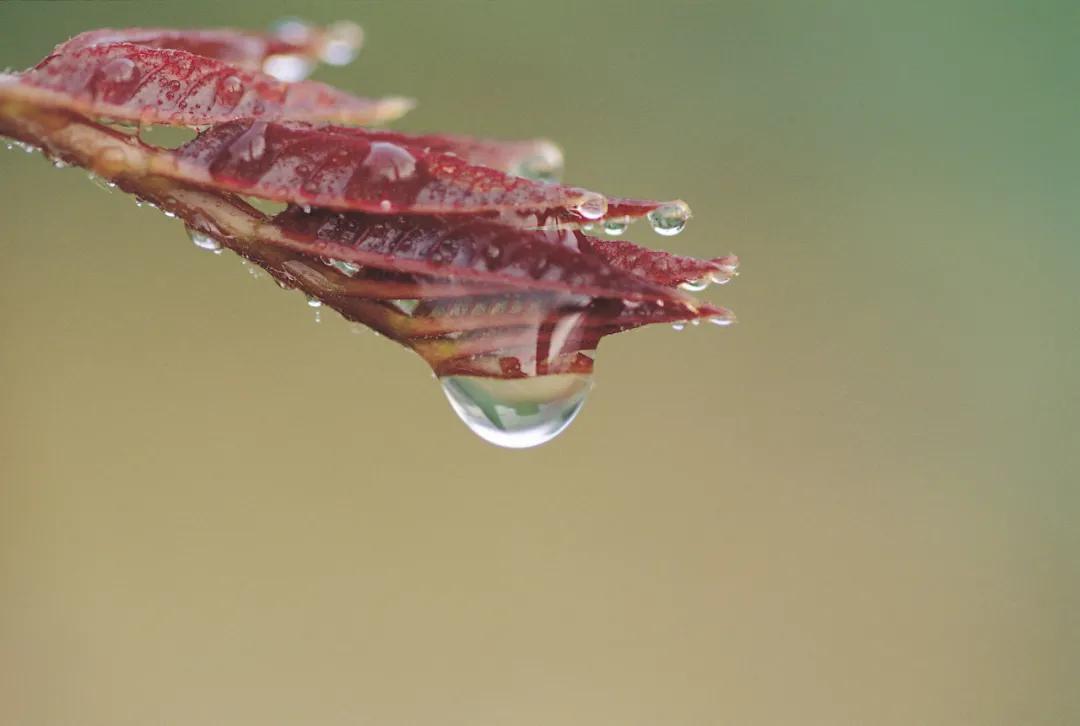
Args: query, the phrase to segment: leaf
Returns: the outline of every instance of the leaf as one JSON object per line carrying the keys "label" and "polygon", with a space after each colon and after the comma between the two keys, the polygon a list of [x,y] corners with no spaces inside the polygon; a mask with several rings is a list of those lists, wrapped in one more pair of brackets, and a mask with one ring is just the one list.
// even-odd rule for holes
{"label": "leaf", "polygon": [[584,237],[583,247],[612,266],[664,286],[671,287],[687,284],[715,282],[724,283],[736,274],[739,259],[732,255],[705,260],[653,250],[626,241],[616,240],[604,240],[593,237]]}
{"label": "leaf", "polygon": [[124,42],[87,46],[52,54],[32,69],[15,76],[27,99],[39,104],[68,109],[85,115],[139,123],[200,127],[238,119],[267,118],[366,124],[384,122],[399,117],[413,106],[411,100],[395,97],[374,100],[356,97],[312,80],[287,84],[264,73],[239,69],[221,61],[182,50],[148,47]]}
{"label": "leaf", "polygon": [[[259,198],[345,211],[353,210],[389,214],[513,214],[501,218],[508,222],[533,214],[545,220],[584,222],[604,217],[610,203],[623,208],[631,202],[638,217],[666,203],[617,199],[611,202],[603,195],[580,188],[556,185],[513,176],[493,168],[474,165],[456,155],[409,142],[408,137],[356,129],[298,123],[243,120],[220,124],[161,158],[154,172]],[[465,152],[499,156],[501,152],[475,142]],[[444,142],[442,148],[449,148],[453,142]]]}
{"label": "leaf", "polygon": [[595,242],[578,230],[527,230],[486,219],[462,216],[376,215],[314,209],[309,212],[293,205],[274,218],[274,230],[282,236],[268,241],[311,254],[391,271],[447,277],[483,284],[510,287],[518,291],[554,291],[596,297],[665,300],[677,305],[687,302],[689,298],[661,284],[608,263],[603,257],[588,252]]}
{"label": "leaf", "polygon": [[351,23],[337,23],[325,28],[313,27],[297,21],[291,21],[281,25],[274,33],[260,33],[234,29],[106,28],[84,32],[57,46],[53,53],[72,53],[92,46],[119,43],[128,43],[152,48],[178,50],[214,59],[248,70],[261,70],[265,62],[274,56],[287,55],[314,60],[319,59],[338,65],[348,62],[358,49],[363,37],[359,27]]}
{"label": "leaf", "polygon": [[[269,271],[276,279],[417,351],[439,375],[464,374],[503,378],[592,370],[591,353],[604,336],[644,325],[713,319],[724,324],[732,319],[727,310],[700,302],[674,287],[708,277],[719,279],[734,274],[734,257],[699,260],[589,236],[575,226],[607,215],[616,219],[675,212],[680,223],[690,214],[686,204],[614,197],[521,177],[539,169],[538,177],[558,167],[562,154],[548,141],[500,142],[453,135],[416,135],[301,122],[296,117],[326,118],[354,112],[364,102],[315,83],[287,84],[192,53],[188,49],[249,64],[272,57],[273,41],[257,35],[250,43],[239,36],[146,30],[101,32],[75,38],[29,73],[0,79],[0,132],[40,147],[56,159],[89,168]],[[78,114],[197,125],[210,118],[211,127],[177,150],[157,148]],[[289,208],[271,219],[240,199],[239,193],[290,202]],[[251,84],[227,110],[220,96],[225,81],[241,76]],[[111,42],[119,37],[146,43]]]}

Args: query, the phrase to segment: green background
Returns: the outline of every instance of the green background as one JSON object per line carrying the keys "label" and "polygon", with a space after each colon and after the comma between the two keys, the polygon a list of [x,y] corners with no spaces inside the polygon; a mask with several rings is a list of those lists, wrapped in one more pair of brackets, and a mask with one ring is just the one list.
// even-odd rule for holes
{"label": "green background", "polygon": [[411,94],[422,103],[399,128],[558,139],[567,154],[569,182],[618,194],[688,199],[696,215],[681,237],[661,239],[639,224],[632,239],[694,255],[740,254],[743,276],[708,296],[738,312],[734,329],[648,329],[604,340],[592,399],[563,437],[534,451],[502,451],[481,442],[456,420],[421,360],[373,333],[354,335],[330,312],[317,324],[300,296],[250,278],[234,257],[198,253],[175,221],[91,186],[79,170],[54,171],[39,155],[0,154],[0,722],[15,726],[188,724],[475,725],[1080,724],[1080,623],[1077,336],[1080,5],[1073,2],[746,2],[617,4],[497,2],[0,4],[0,65],[29,66],[65,37],[91,27],[159,24],[263,26],[282,15],[361,22],[369,39],[356,65],[315,74],[355,92]]}

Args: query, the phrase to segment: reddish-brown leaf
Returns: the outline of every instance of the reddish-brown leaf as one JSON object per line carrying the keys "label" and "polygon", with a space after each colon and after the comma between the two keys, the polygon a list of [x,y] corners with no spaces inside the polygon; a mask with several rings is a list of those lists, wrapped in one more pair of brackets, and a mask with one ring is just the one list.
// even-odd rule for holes
{"label": "reddish-brown leaf", "polygon": [[119,43],[128,43],[153,48],[179,50],[214,59],[248,70],[261,70],[265,60],[274,55],[296,55],[309,58],[317,58],[325,41],[325,33],[320,29],[311,28],[309,32],[288,37],[273,33],[261,33],[232,29],[104,28],[82,33],[57,46],[54,53],[72,53],[92,46]]}
{"label": "reddish-brown leaf", "polygon": [[363,214],[314,209],[309,214],[294,205],[274,218],[274,227],[281,237],[272,241],[306,253],[384,270],[459,280],[464,295],[476,290],[465,286],[465,281],[478,285],[513,286],[516,291],[553,291],[593,297],[664,301],[675,307],[694,308],[694,301],[669,287],[611,265],[600,256],[588,251],[592,243],[581,231],[527,230],[480,218]]}
{"label": "reddish-brown leaf", "polygon": [[[332,209],[364,211],[385,214],[535,214],[560,220],[585,221],[603,218],[609,202],[603,195],[580,188],[557,185],[514,176],[489,167],[474,165],[454,153],[446,153],[435,146],[411,143],[405,135],[300,123],[243,120],[218,125],[181,147],[155,168],[155,172],[256,197]],[[472,146],[459,146],[467,153],[495,156],[505,153],[472,141]],[[660,202],[639,202],[635,210],[639,215],[660,206]],[[452,148],[454,141],[440,141],[442,149]]]}
{"label": "reddish-brown leaf", "polygon": [[410,109],[413,102],[400,98],[370,99],[356,97],[312,80],[287,84],[261,72],[241,70],[226,63],[182,50],[149,47],[122,42],[89,46],[53,54],[16,78],[37,103],[74,110],[87,116],[150,124],[205,126],[243,118],[283,119],[368,124],[392,120]]}

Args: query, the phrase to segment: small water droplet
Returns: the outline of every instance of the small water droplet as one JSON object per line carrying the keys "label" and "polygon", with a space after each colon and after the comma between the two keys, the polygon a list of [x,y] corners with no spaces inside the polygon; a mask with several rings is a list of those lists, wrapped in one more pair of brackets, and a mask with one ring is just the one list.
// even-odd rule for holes
{"label": "small water droplet", "polygon": [[170,210],[164,209],[166,210],[162,210],[162,213],[168,218],[175,218],[177,217],[176,213]]}
{"label": "small water droplet", "polygon": [[416,158],[406,149],[396,144],[388,142],[374,142],[360,167],[371,179],[383,179],[389,181],[401,181],[411,178],[416,173]]}
{"label": "small water droplet", "polygon": [[54,158],[51,162],[54,168],[61,169],[68,167],[69,165],[68,163],[59,158]]}
{"label": "small water droplet", "polygon": [[219,240],[196,229],[187,226],[187,233],[192,242],[200,249],[218,254],[222,253],[222,245]]}
{"label": "small water droplet", "polygon": [[709,287],[710,281],[707,277],[697,280],[685,281],[679,284],[679,287],[684,290],[692,292],[699,292],[704,290]]}
{"label": "small water droplet", "polygon": [[597,220],[601,218],[606,214],[608,205],[607,199],[603,195],[592,192],[587,192],[585,197],[574,208],[577,213],[586,220]]}
{"label": "small water droplet", "polygon": [[312,296],[307,296],[306,301],[308,306],[314,308],[318,308],[322,306],[322,301]]}
{"label": "small water droplet", "polygon": [[627,230],[631,220],[626,216],[618,217],[610,218],[604,221],[604,233],[610,236],[618,236],[624,234]]}
{"label": "small water droplet", "polygon": [[87,176],[92,183],[99,188],[111,193],[116,187],[116,183],[105,179],[90,171]]}
{"label": "small water droplet", "polygon": [[682,322],[677,322],[672,324],[672,328],[676,331],[681,331],[685,329],[685,324]]}
{"label": "small water droplet", "polygon": [[673,236],[679,234],[685,227],[691,213],[689,206],[680,200],[664,204],[648,213],[647,217],[654,232],[664,236]]}
{"label": "small water droplet", "polygon": [[441,385],[454,411],[473,432],[488,442],[507,448],[527,448],[546,443],[563,431],[577,415],[592,385],[592,376],[583,374],[557,374],[528,378],[502,379],[473,376],[450,376],[441,379]]}
{"label": "small water droplet", "polygon": [[296,45],[303,45],[309,42],[314,32],[312,24],[300,18],[291,16],[281,18],[270,25],[270,32],[288,43]]}
{"label": "small water droplet", "polygon": [[512,173],[517,176],[543,182],[556,182],[560,178],[564,163],[562,150],[555,143],[546,140],[537,141],[534,152],[524,158],[517,164]]}
{"label": "small water droplet", "polygon": [[234,75],[230,75],[223,80],[220,85],[218,97],[221,103],[228,106],[236,106],[242,98],[244,91],[244,85],[240,78]]}
{"label": "small water droplet", "polygon": [[119,83],[123,83],[129,81],[134,77],[136,68],[135,64],[131,59],[123,57],[118,57],[106,62],[102,68],[102,73],[108,81]]}
{"label": "small water droplet", "polygon": [[270,55],[263,61],[263,72],[281,81],[288,82],[296,82],[304,80],[314,69],[315,63],[309,59],[299,55],[289,54]]}
{"label": "small water droplet", "polygon": [[389,301],[396,308],[405,315],[412,316],[418,306],[420,301],[417,299],[394,299]]}
{"label": "small water droplet", "polygon": [[355,58],[363,40],[363,33],[361,27],[354,23],[347,21],[338,21],[328,26],[323,33],[322,45],[319,51],[320,59],[325,63],[338,66],[348,64]]}
{"label": "small water droplet", "polygon": [[229,152],[243,161],[250,161],[260,159],[266,151],[266,141],[265,134],[267,126],[266,122],[256,121],[229,145]]}
{"label": "small water droplet", "polygon": [[736,320],[734,314],[728,312],[721,315],[717,315],[709,318],[709,322],[717,326],[726,327],[732,325]]}
{"label": "small water droplet", "polygon": [[258,265],[246,259],[241,258],[242,265],[251,277],[255,279],[263,279],[266,275],[265,271]]}
{"label": "small water droplet", "polygon": [[330,266],[336,269],[347,276],[351,277],[358,273],[360,269],[360,265],[347,261],[335,259],[326,259],[325,262]]}

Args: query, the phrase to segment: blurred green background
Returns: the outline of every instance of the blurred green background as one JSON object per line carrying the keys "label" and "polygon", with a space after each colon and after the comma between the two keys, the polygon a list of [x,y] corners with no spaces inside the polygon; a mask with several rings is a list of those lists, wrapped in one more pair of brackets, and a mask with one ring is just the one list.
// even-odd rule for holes
{"label": "blurred green background", "polygon": [[668,241],[639,224],[632,238],[689,254],[740,254],[743,276],[708,296],[735,309],[741,322],[731,330],[650,328],[604,341],[594,394],[566,435],[534,451],[501,451],[476,439],[453,415],[423,362],[373,333],[354,335],[330,312],[316,325],[300,296],[250,278],[235,258],[197,252],[176,222],[93,187],[79,170],[54,171],[39,155],[0,154],[0,723],[15,726],[189,724],[573,725],[738,724],[1080,724],[1080,617],[1077,334],[1080,6],[1073,2],[753,2],[604,4],[492,2],[0,3],[0,65],[29,66],[67,36],[92,27],[159,24],[264,26],[282,15],[361,22],[369,39],[356,65],[315,74],[355,92],[412,94],[422,103],[399,127],[511,137],[549,135],[565,147],[568,181],[616,194],[688,199],[697,215],[682,235]]}

